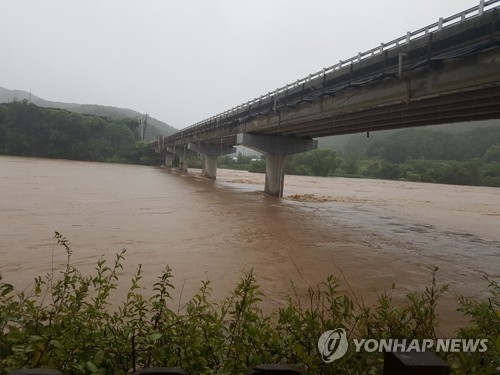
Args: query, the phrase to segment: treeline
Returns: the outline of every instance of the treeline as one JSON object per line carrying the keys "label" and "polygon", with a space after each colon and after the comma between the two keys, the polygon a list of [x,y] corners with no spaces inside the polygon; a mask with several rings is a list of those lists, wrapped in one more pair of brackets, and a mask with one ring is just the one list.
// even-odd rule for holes
{"label": "treeline", "polygon": [[451,133],[443,131],[426,129],[407,129],[394,132],[387,137],[370,142],[365,152],[360,155],[364,156],[373,157],[382,159],[392,163],[403,163],[409,160],[443,160],[466,161],[479,158],[483,158],[490,148],[500,144],[500,123],[498,126],[482,127],[474,127],[470,130],[456,133]]}
{"label": "treeline", "polygon": [[126,119],[120,120],[71,112],[65,110],[41,108],[25,100],[0,104],[0,154],[22,156],[57,158],[92,161],[132,162],[149,164],[151,160],[151,153],[148,145],[139,141],[138,122],[133,119]]}
{"label": "treeline", "polygon": [[[500,162],[486,162],[482,159],[474,159],[472,160],[463,162],[451,160],[446,161],[434,160],[413,160],[398,164],[385,161],[373,161],[369,163],[360,160],[359,164],[366,164],[362,167],[357,167],[358,173],[352,174],[346,173],[341,169],[338,174],[351,177],[361,177],[411,181],[463,185],[481,186],[500,187]],[[349,164],[352,165],[352,161],[347,160]]]}
{"label": "treeline", "polygon": [[[309,152],[288,156],[286,163],[286,173],[296,175],[325,176],[333,176],[342,161],[333,150],[315,150]],[[265,173],[266,166],[265,157],[258,159],[254,156],[246,156],[239,153],[238,156],[225,156],[218,159],[218,167],[223,168],[239,170],[246,170],[255,173]],[[197,168],[198,164],[190,163],[190,166]],[[199,165],[201,167],[201,162]]]}
{"label": "treeline", "polygon": [[395,132],[386,137],[370,143],[364,152],[358,153],[346,153],[340,167],[339,173],[353,176],[450,184],[500,187],[500,126],[479,127],[455,133],[447,131],[424,129],[408,129]]}

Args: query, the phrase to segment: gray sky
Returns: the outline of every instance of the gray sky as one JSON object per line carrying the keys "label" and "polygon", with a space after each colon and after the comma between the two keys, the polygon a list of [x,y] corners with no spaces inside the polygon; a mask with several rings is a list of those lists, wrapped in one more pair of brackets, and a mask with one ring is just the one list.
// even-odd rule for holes
{"label": "gray sky", "polygon": [[30,90],[36,95],[48,100],[123,107],[145,112],[177,128],[182,128],[336,63],[398,37],[478,4],[477,0],[365,0],[351,1],[329,0],[41,0],[0,0],[0,86],[10,89]]}

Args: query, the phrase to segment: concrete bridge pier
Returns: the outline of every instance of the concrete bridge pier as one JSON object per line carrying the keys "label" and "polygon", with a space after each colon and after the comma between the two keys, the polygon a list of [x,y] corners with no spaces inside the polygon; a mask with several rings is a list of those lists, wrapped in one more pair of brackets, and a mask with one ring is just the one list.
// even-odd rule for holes
{"label": "concrete bridge pier", "polygon": [[188,143],[188,149],[198,153],[204,155],[204,172],[205,176],[211,179],[215,180],[217,172],[217,156],[220,156],[234,153],[237,151],[235,147],[222,146],[211,144],[202,144]]}
{"label": "concrete bridge pier", "polygon": [[217,169],[217,156],[208,155],[204,155],[204,165],[203,172],[205,175],[207,177],[214,180],[216,179]]}
{"label": "concrete bridge pier", "polygon": [[171,153],[179,158],[179,169],[183,172],[187,172],[189,167],[188,162],[189,162],[189,158],[194,155],[194,152],[190,150],[185,146],[178,147],[168,146],[167,148],[167,152]]}
{"label": "concrete bridge pier", "polygon": [[253,149],[266,155],[266,168],[265,187],[264,192],[270,195],[281,198],[283,195],[285,168],[286,156],[307,151],[313,150],[317,148],[318,141],[310,139],[295,138],[276,135],[271,135],[244,133],[237,134],[237,144]]}
{"label": "concrete bridge pier", "polygon": [[173,167],[174,156],[175,155],[171,153],[167,153],[165,156],[165,166],[170,168]]}
{"label": "concrete bridge pier", "polygon": [[186,154],[183,154],[179,155],[179,168],[181,171],[182,172],[187,172],[189,167],[189,156],[185,155]]}
{"label": "concrete bridge pier", "polygon": [[283,196],[284,182],[285,171],[286,155],[275,155],[267,153],[266,156],[266,165],[265,186],[264,190],[267,194],[281,198]]}

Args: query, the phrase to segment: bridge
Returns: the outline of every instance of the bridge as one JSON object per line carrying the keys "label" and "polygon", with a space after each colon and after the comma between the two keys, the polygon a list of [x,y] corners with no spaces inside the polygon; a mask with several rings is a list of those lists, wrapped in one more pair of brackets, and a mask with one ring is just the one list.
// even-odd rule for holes
{"label": "bridge", "polygon": [[158,153],[166,154],[166,165],[170,167],[175,156],[179,158],[182,170],[187,170],[189,157],[196,153],[204,155],[204,171],[208,178],[216,179],[217,156],[236,152],[235,145],[243,145],[266,155],[266,173],[265,192],[273,196],[282,197],[286,156],[315,149],[319,137],[365,132],[401,128],[492,119],[500,119],[500,0],[481,0],[479,5],[398,38],[324,69],[188,127],[167,137],[160,137],[151,143]]}

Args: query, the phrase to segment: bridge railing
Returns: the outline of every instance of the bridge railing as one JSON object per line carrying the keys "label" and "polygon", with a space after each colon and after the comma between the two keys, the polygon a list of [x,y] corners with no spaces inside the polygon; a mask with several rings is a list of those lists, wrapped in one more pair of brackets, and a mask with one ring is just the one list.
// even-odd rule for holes
{"label": "bridge railing", "polygon": [[191,131],[195,128],[237,114],[243,110],[249,109],[250,107],[268,100],[276,99],[281,94],[285,95],[290,90],[296,88],[313,80],[322,79],[329,73],[360,62],[364,60],[409,43],[412,41],[425,37],[433,32],[439,31],[453,25],[458,24],[466,20],[476,16],[482,15],[484,12],[500,6],[500,0],[481,0],[478,5],[446,18],[440,18],[437,22],[412,32],[409,32],[405,35],[386,43],[381,43],[379,46],[364,52],[359,52],[357,55],[345,60],[340,60],[338,63],[309,75],[292,83],[287,84],[272,91],[223,112],[200,121],[180,131],[181,132],[187,132]]}

